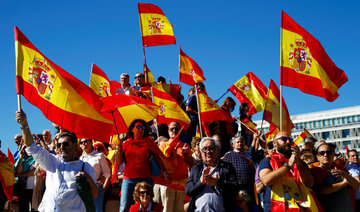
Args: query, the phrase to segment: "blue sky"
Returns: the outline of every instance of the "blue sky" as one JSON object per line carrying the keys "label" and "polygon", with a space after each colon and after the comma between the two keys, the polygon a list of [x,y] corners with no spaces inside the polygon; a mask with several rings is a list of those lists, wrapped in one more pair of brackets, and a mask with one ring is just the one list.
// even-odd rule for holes
{"label": "blue sky", "polygon": [[[322,98],[301,93],[298,89],[284,87],[284,97],[291,115],[338,108],[359,105],[358,93],[360,89],[359,76],[359,56],[360,42],[359,11],[360,7],[357,1],[348,2],[330,1],[222,1],[192,1],[188,0],[178,1],[80,1],[3,1],[0,7],[0,72],[2,76],[0,114],[0,138],[2,142],[1,151],[6,152],[8,146],[13,152],[15,148],[13,140],[14,135],[21,132],[19,126],[15,121],[15,112],[17,108],[17,99],[15,87],[15,72],[14,25],[18,27],[41,52],[58,65],[86,84],[89,83],[91,63],[98,65],[111,80],[119,80],[120,74],[126,72],[130,74],[132,82],[136,72],[142,71],[143,56],[137,6],[137,2],[152,3],[160,7],[174,26],[174,33],[177,40],[177,45],[153,47],[146,48],[147,63],[156,78],[161,75],[175,83],[178,83],[179,44],[184,52],[195,60],[203,70],[207,79],[205,83],[209,96],[217,100],[228,88],[249,71],[253,71],[267,87],[271,78],[279,85],[280,19],[280,11],[283,10],[320,41],[328,54],[338,67],[344,70],[349,80],[339,91],[340,96],[335,102],[328,102]],[[37,108],[29,104],[26,99],[22,97],[22,108],[27,113],[31,131],[39,134],[45,129],[53,129],[51,124]],[[187,94],[189,86],[183,84],[183,95]],[[253,119],[261,119],[262,112],[255,115]],[[236,109],[232,115],[239,115]],[[233,96],[229,92],[227,96]]]}

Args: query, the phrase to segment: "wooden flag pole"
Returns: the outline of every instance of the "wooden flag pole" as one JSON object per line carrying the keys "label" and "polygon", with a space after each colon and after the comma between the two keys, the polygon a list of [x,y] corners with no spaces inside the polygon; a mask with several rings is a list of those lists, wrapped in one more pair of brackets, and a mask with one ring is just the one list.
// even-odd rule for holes
{"label": "wooden flag pole", "polygon": [[[240,118],[234,117],[235,119],[243,125],[254,134],[258,134],[254,131],[239,119]],[[259,139],[263,141],[264,141],[262,137],[260,136],[259,135]]]}

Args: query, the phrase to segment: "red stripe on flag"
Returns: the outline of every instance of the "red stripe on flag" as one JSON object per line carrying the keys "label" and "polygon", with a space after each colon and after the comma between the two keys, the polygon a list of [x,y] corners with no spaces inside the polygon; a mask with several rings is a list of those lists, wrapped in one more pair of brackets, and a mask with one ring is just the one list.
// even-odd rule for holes
{"label": "red stripe on flag", "polygon": [[176,40],[174,36],[168,35],[153,35],[149,36],[142,36],[142,40],[145,47],[156,46],[163,45],[176,44]]}
{"label": "red stripe on flag", "polygon": [[152,4],[140,3],[138,3],[138,7],[139,13],[151,13],[160,14],[165,16],[165,15],[161,9],[157,6]]}

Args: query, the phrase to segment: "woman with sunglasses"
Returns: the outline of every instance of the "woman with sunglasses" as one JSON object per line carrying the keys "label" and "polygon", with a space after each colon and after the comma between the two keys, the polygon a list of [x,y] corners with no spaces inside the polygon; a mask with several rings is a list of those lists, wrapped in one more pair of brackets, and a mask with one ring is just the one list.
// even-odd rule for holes
{"label": "woman with sunglasses", "polygon": [[120,164],[125,163],[125,168],[123,176],[123,180],[121,188],[120,207],[120,212],[129,211],[130,207],[134,203],[132,196],[136,184],[143,181],[149,184],[149,185],[153,185],[152,175],[149,160],[151,155],[153,156],[160,167],[163,171],[168,172],[172,172],[172,168],[167,161],[167,159],[160,150],[155,143],[149,136],[149,128],[145,121],[140,119],[138,119],[133,121],[130,125],[128,130],[130,138],[123,143],[123,146],[120,142],[120,150],[117,155],[117,164],[122,165]]}
{"label": "woman with sunglasses", "polygon": [[350,190],[355,190],[359,189],[359,185],[358,181],[349,174],[345,167],[338,163],[334,163],[333,158],[334,152],[328,144],[321,144],[316,148],[317,158],[320,164],[318,167],[312,167],[311,170],[315,180],[314,190],[320,203],[325,211],[359,211],[359,209],[355,210],[352,203],[352,199],[354,194],[354,192]]}
{"label": "woman with sunglasses", "polygon": [[161,204],[153,202],[152,200],[154,196],[153,190],[151,186],[145,182],[141,182],[136,184],[133,195],[133,198],[135,202],[130,208],[129,212],[137,212],[141,211],[148,212],[162,212],[163,208]]}
{"label": "woman with sunglasses", "polygon": [[87,162],[93,167],[96,173],[96,175],[95,179],[97,180],[98,194],[97,198],[93,199],[96,209],[97,212],[102,212],[103,210],[104,191],[105,191],[109,184],[111,175],[110,173],[110,169],[103,153],[100,153],[94,150],[93,143],[92,139],[81,139],[79,142],[80,148],[83,150],[80,160]]}

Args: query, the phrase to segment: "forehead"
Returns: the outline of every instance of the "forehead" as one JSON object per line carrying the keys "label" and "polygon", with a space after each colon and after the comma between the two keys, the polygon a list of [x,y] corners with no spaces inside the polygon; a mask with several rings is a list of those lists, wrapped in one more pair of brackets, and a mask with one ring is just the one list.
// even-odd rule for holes
{"label": "forehead", "polygon": [[357,152],[351,151],[350,153],[349,151],[349,156],[354,156],[358,155]]}
{"label": "forehead", "polygon": [[143,125],[143,123],[141,122],[137,122],[136,121],[135,126],[139,125]]}
{"label": "forehead", "polygon": [[67,136],[63,137],[61,137],[58,142],[59,143],[68,142],[72,143],[70,141],[70,138]]}
{"label": "forehead", "polygon": [[178,127],[178,124],[174,122],[173,122],[169,124],[169,128]]}
{"label": "forehead", "polygon": [[275,139],[277,139],[281,137],[289,137],[289,135],[285,132],[281,132],[277,134]]}
{"label": "forehead", "polygon": [[321,151],[327,151],[332,149],[330,147],[326,145],[323,145],[319,147],[318,152]]}
{"label": "forehead", "polygon": [[129,78],[129,76],[123,75],[122,74],[121,79]]}
{"label": "forehead", "polygon": [[215,146],[211,140],[206,140],[202,143],[202,147],[206,147],[204,146],[209,147]]}

